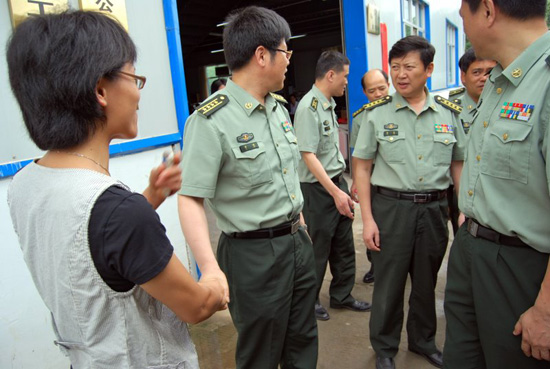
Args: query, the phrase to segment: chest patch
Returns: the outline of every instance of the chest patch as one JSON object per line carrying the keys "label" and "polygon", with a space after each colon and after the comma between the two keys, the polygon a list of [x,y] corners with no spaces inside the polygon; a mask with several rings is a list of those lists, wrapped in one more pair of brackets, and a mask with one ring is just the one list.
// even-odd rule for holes
{"label": "chest patch", "polygon": [[434,124],[434,129],[436,133],[453,133],[454,131],[454,126],[449,124]]}
{"label": "chest patch", "polygon": [[290,123],[287,121],[285,121],[281,123],[282,126],[285,133],[291,131],[292,131],[292,127]]}
{"label": "chest patch", "polygon": [[398,125],[393,123],[389,123],[385,125],[384,124],[384,129],[387,130],[394,130],[398,129]]}
{"label": "chest patch", "polygon": [[249,142],[254,139],[254,134],[252,133],[242,133],[241,135],[236,138],[238,143],[245,143]]}
{"label": "chest patch", "polygon": [[239,148],[242,153],[256,149],[259,147],[257,142],[253,142],[251,143],[239,146]]}
{"label": "chest patch", "polygon": [[530,118],[535,106],[533,105],[519,103],[505,102],[503,105],[500,113],[500,117],[514,120],[529,121]]}
{"label": "chest patch", "polygon": [[384,131],[384,135],[385,137],[392,136],[398,136],[399,132],[400,131],[394,130],[390,131]]}

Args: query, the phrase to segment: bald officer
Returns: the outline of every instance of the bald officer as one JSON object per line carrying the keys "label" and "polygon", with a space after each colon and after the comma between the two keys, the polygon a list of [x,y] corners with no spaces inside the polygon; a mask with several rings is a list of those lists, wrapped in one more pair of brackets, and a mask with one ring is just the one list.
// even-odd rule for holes
{"label": "bald officer", "polygon": [[[230,300],[229,309],[238,334],[236,357],[237,368],[257,369],[262,368],[317,368],[317,328],[314,313],[316,275],[312,244],[300,218],[303,202],[297,169],[300,157],[296,137],[281,98],[269,92],[282,89],[291,53],[287,47],[290,31],[287,22],[273,11],[257,7],[249,7],[230,15],[224,31],[224,46],[226,60],[234,75],[226,87],[201,105],[186,123],[182,164],[182,185],[179,198],[179,212],[185,238],[192,248],[200,269],[206,271],[223,269],[229,283]],[[218,245],[218,264],[212,253],[204,207],[204,198],[212,209],[222,232]],[[218,277],[225,280],[222,272]]]}
{"label": "bald officer", "polygon": [[[364,74],[361,80],[362,89],[369,102],[377,100],[389,94],[389,78],[386,72],[380,69],[372,69]],[[350,147],[354,149],[363,115],[366,111],[365,109],[366,104],[357,111],[353,113],[353,120],[352,131],[350,137]],[[367,249],[367,257],[371,265],[370,270],[364,275],[363,280],[364,283],[374,283],[374,265],[372,261],[371,251]],[[356,185],[355,180],[355,173],[354,162],[352,159],[352,185],[350,189],[351,196],[354,201],[358,202]]]}
{"label": "bald officer", "polygon": [[316,78],[313,87],[302,99],[298,105],[294,123],[300,151],[303,159],[299,165],[300,182],[305,201],[304,210],[304,218],[309,227],[309,233],[312,237],[315,255],[317,280],[315,313],[318,320],[326,320],[330,318],[328,312],[319,302],[319,295],[328,262],[333,276],[330,287],[330,307],[338,309],[346,308],[355,311],[366,311],[370,309],[370,304],[355,299],[351,294],[355,280],[355,252],[352,228],[353,216],[353,205],[346,182],[342,175],[346,165],[339,148],[339,137],[338,126],[335,110],[336,105],[333,96],[343,96],[349,72],[349,60],[341,53],[334,51],[322,52],[317,62],[315,74]]}
{"label": "bald officer", "polygon": [[[458,186],[463,157],[464,134],[458,119],[459,107],[447,100],[430,94],[425,85],[433,70],[434,48],[426,39],[416,36],[408,36],[395,43],[389,54],[392,82],[396,93],[369,104],[359,132],[353,160],[358,160],[356,177],[364,229],[363,236],[366,246],[372,250],[376,267],[370,327],[370,339],[377,356],[376,369],[390,369],[395,367],[393,358],[398,352],[403,320],[404,289],[409,273],[412,281],[407,326],[409,350],[422,356],[436,367],[442,367],[442,356],[435,343],[436,326],[435,293],[437,275],[445,253],[448,240],[446,190],[449,186],[451,174]],[[376,186],[375,194],[371,194],[371,183]],[[374,159],[376,165],[371,177],[371,170]]]}
{"label": "bald officer", "polygon": [[445,299],[445,310],[447,326],[444,356],[446,368],[516,368],[529,369],[550,367],[550,275],[548,268],[550,248],[550,126],[550,35],[545,20],[546,0],[527,0],[519,2],[510,0],[471,0],[462,2],[460,13],[463,19],[465,31],[479,57],[496,60],[498,64],[493,68],[479,101],[477,114],[471,127],[459,194],[459,207],[468,219],[458,232],[450,252]]}

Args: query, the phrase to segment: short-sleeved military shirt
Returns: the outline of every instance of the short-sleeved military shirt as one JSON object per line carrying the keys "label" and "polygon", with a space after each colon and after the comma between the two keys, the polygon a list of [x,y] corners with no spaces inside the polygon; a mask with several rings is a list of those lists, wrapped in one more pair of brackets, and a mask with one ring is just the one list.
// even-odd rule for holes
{"label": "short-sleeved military shirt", "polygon": [[460,114],[460,120],[462,124],[465,133],[468,134],[472,124],[473,124],[474,118],[477,112],[477,104],[470,96],[466,91],[460,98],[453,99],[453,102],[461,106],[462,106],[463,110]]}
{"label": "short-sleeved military shirt", "polygon": [[[312,88],[300,101],[295,114],[294,124],[298,141],[299,150],[302,152],[308,152],[315,153],[318,159],[321,163],[327,174],[331,178],[340,174],[344,171],[346,164],[339,148],[339,134],[337,118],[334,110],[337,105],[332,97],[330,102],[314,84]],[[314,175],[310,172],[303,160],[299,164],[298,170],[301,182],[310,183],[318,182]]]}
{"label": "short-sleeved military shirt", "polygon": [[426,90],[427,96],[424,108],[418,116],[401,95],[394,93],[390,102],[380,105],[364,114],[353,156],[362,159],[373,159],[376,165],[371,178],[372,184],[393,189],[397,191],[417,191],[444,190],[450,186],[450,165],[453,160],[463,160],[463,153],[465,142],[465,136],[458,119],[458,113],[436,102],[436,98]]}
{"label": "short-sleeved military shirt", "polygon": [[363,117],[367,112],[363,106],[362,108],[355,113],[353,115],[352,126],[352,130],[350,136],[349,144],[351,148],[354,148],[356,144],[357,140],[358,133],[360,129],[361,124]]}
{"label": "short-sleeved military shirt", "polygon": [[297,169],[300,158],[296,137],[286,108],[270,94],[265,97],[265,105],[261,104],[242,88],[230,80],[225,88],[214,95],[197,109],[186,121],[182,162],[182,187],[178,194],[206,199],[216,216],[219,228],[226,233],[247,231],[276,226],[292,219],[301,213],[303,201]]}
{"label": "short-sleeved military shirt", "polygon": [[538,251],[550,253],[550,165],[548,161],[550,150],[550,132],[548,128],[550,117],[550,33],[546,33],[532,44],[504,70],[499,64],[493,69],[480,98],[479,111],[471,130],[460,184],[459,207],[468,216],[474,218],[482,224],[506,235],[517,236]]}

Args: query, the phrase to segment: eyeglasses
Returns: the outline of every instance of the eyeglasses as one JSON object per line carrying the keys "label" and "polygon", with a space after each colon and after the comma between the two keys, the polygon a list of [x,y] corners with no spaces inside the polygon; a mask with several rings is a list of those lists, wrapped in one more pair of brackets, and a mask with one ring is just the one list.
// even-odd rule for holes
{"label": "eyeglasses", "polygon": [[118,72],[118,73],[126,75],[133,78],[135,81],[138,88],[138,89],[142,90],[145,85],[146,81],[146,77],[142,76],[140,76],[125,72],[121,71]]}
{"label": "eyeglasses", "polygon": [[270,50],[276,51],[283,52],[288,60],[290,60],[292,56],[293,52],[292,50],[286,50],[275,48]]}

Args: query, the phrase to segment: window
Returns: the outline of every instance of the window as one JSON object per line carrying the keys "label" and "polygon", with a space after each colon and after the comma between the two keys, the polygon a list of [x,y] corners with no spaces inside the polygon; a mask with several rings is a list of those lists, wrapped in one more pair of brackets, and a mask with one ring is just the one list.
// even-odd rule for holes
{"label": "window", "polygon": [[452,86],[457,84],[457,46],[456,44],[458,32],[456,27],[452,23],[447,22],[446,37],[446,52],[447,66],[446,70],[447,78],[447,85]]}
{"label": "window", "polygon": [[403,28],[403,35],[404,37],[412,35],[416,35],[426,37],[426,30],[425,17],[426,5],[422,1],[416,0],[402,0]]}

